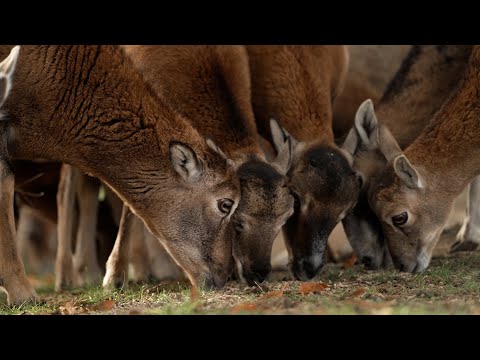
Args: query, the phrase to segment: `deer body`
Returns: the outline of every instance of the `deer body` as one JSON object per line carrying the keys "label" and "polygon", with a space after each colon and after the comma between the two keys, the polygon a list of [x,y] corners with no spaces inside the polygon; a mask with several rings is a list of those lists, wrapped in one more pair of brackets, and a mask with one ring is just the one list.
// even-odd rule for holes
{"label": "deer body", "polygon": [[393,141],[383,141],[389,145],[381,151],[389,162],[379,178],[373,183],[368,195],[373,209],[379,217],[394,264],[399,270],[411,272],[420,272],[427,268],[432,255],[432,251],[438,240],[455,197],[480,173],[480,123],[478,119],[480,112],[479,84],[478,77],[480,69],[480,47],[474,46],[470,56],[461,82],[417,138],[402,152],[399,146]]}
{"label": "deer body", "polygon": [[[226,161],[216,150],[211,148],[186,119],[177,114],[159,99],[136,71],[122,50],[113,46],[26,46],[22,48],[15,76],[15,85],[4,107],[9,116],[8,128],[2,135],[7,135],[9,155],[23,159],[41,158],[68,163],[87,173],[97,177],[113,189],[144,222],[186,272],[194,284],[206,283],[211,286],[223,286],[229,273],[231,246],[225,233],[230,215],[239,197],[238,185]],[[217,206],[217,199],[228,199],[229,209],[222,212]],[[3,46],[0,50],[0,56],[5,56],[10,48]]]}
{"label": "deer body", "polygon": [[[332,102],[342,90],[348,66],[348,54],[344,46],[263,46],[247,46],[250,63],[252,82],[252,100],[259,133],[266,138],[271,139],[268,128],[271,117],[276,119],[284,130],[284,136],[291,136],[294,146],[293,164],[288,174],[290,189],[296,198],[295,213],[288,221],[284,229],[286,244],[289,254],[290,270],[296,278],[303,280],[311,278],[317,273],[323,264],[324,251],[329,234],[355,202],[359,188],[357,179],[351,167],[351,157],[335,145],[332,127]],[[273,137],[274,143],[278,150],[278,141]]]}
{"label": "deer body", "polygon": [[[373,181],[380,176],[387,163],[383,150],[388,150],[392,141],[397,141],[401,149],[413,142],[458,85],[465,69],[471,50],[470,46],[449,45],[445,46],[431,45],[416,45],[411,50],[377,106],[377,117],[373,112],[373,108],[365,102],[358,111],[354,126],[349,134],[350,150],[354,158],[354,168],[362,176],[363,186],[358,202],[353,211],[346,216],[343,223],[347,235],[359,259],[367,268],[375,269],[381,266],[389,266],[390,257],[385,244],[379,220],[372,210],[368,202],[367,192]],[[395,140],[388,136],[379,137],[380,132],[384,132],[387,127]]]}
{"label": "deer body", "polygon": [[249,65],[246,50],[241,46],[127,46],[126,51],[152,88],[179,112],[189,119],[195,128],[205,137],[213,139],[216,143],[234,163],[241,188],[241,200],[232,219],[232,226],[236,232],[233,242],[233,255],[238,276],[251,285],[264,281],[271,269],[270,260],[273,241],[284,223],[293,212],[293,200],[286,186],[286,173],[291,163],[291,150],[289,141],[285,141],[277,158],[270,162],[266,160],[260,146],[251,103],[251,91]]}

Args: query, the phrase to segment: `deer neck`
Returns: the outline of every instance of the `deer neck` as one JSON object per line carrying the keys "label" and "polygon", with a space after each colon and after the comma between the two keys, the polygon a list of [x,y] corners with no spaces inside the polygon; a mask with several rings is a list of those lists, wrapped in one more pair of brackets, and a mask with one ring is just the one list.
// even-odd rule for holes
{"label": "deer neck", "polygon": [[422,133],[405,152],[413,165],[417,165],[425,169],[432,181],[438,183],[445,191],[460,192],[476,176],[480,173],[480,83],[478,79],[478,74],[480,67],[480,49],[474,49],[462,82],[459,87],[437,113],[431,123],[426,127]]}
{"label": "deer neck", "polygon": [[10,117],[13,133],[10,151],[13,157],[27,159],[41,158],[69,163],[90,174],[99,178],[112,187],[134,210],[149,206],[147,193],[165,185],[174,174],[168,161],[169,139],[184,141],[194,147],[203,147],[201,139],[189,123],[162,104],[125,57],[122,50],[111,46],[24,46],[21,51],[15,79],[15,85],[6,108]]}
{"label": "deer neck", "polygon": [[403,63],[397,74],[389,85],[378,107],[377,115],[380,121],[386,124],[399,144],[403,148],[411,144],[458,85],[465,70],[472,46],[446,45],[429,45],[427,46],[414,46]]}

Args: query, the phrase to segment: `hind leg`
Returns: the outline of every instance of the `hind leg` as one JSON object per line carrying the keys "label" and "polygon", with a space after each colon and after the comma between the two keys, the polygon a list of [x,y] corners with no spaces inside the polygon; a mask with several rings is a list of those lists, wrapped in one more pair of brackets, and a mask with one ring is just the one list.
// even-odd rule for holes
{"label": "hind leg", "polygon": [[28,280],[25,271],[23,263],[18,253],[15,240],[14,200],[14,176],[9,162],[4,156],[0,160],[0,285],[7,293],[7,300],[10,305],[19,305],[26,302],[38,300],[38,296]]}
{"label": "hind leg", "polygon": [[80,175],[77,192],[77,196],[79,207],[79,217],[76,242],[75,254],[73,260],[75,283],[78,287],[86,284],[95,283],[101,279],[101,272],[97,261],[96,236],[98,208],[98,195],[100,183],[97,179],[86,175]]}
{"label": "hind leg", "polygon": [[457,242],[452,249],[453,252],[460,251],[472,251],[478,249],[480,242],[480,208],[479,204],[480,198],[480,176],[478,176],[470,183],[469,187],[467,209],[467,215],[457,235]]}
{"label": "hind leg", "polygon": [[74,224],[75,208],[75,195],[78,182],[81,175],[79,170],[67,164],[63,164],[61,171],[57,195],[58,218],[57,221],[57,241],[58,241],[56,258],[55,273],[55,290],[60,291],[65,289],[69,289],[74,285],[73,270],[72,237]]}

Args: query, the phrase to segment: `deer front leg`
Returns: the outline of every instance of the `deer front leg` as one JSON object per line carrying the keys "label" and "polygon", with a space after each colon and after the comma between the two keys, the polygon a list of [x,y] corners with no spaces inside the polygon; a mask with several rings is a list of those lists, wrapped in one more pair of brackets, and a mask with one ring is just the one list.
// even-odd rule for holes
{"label": "deer front leg", "polygon": [[75,255],[74,253],[73,263],[75,282],[77,286],[94,283],[101,280],[101,272],[97,261],[96,240],[96,235],[98,208],[98,195],[100,184],[98,179],[83,174],[79,179],[77,193],[77,198],[79,206],[79,219],[76,240]]}
{"label": "deer front leg", "polygon": [[10,164],[6,158],[0,158],[0,287],[6,291],[7,295],[7,300],[9,305],[19,305],[29,301],[34,301],[38,300],[38,296],[28,280],[25,271],[24,266],[16,248],[15,237],[14,204],[14,176]]}
{"label": "deer front leg", "polygon": [[128,279],[129,242],[129,235],[132,219],[133,221],[135,215],[130,211],[129,207],[124,204],[122,210],[118,234],[112,251],[107,261],[106,268],[106,273],[103,282],[103,287],[110,287],[110,286],[118,288],[122,286]]}
{"label": "deer front leg", "polygon": [[67,164],[63,164],[61,171],[57,195],[57,205],[58,209],[57,226],[57,239],[58,241],[57,250],[55,272],[55,290],[58,291],[71,288],[74,284],[73,269],[72,239],[75,211],[75,195],[79,179],[81,175],[79,170]]}
{"label": "deer front leg", "polygon": [[480,176],[478,176],[470,183],[469,187],[467,207],[467,214],[457,235],[457,241],[452,250],[453,252],[460,251],[472,251],[477,249],[480,244],[480,208],[479,204],[480,198]]}
{"label": "deer front leg", "polygon": [[56,226],[44,218],[40,216],[30,207],[26,205],[22,205],[19,209],[16,236],[16,240],[19,252],[22,259],[27,270],[37,274],[42,273],[52,273],[54,270],[54,253],[55,249],[52,236],[55,231],[56,234]]}

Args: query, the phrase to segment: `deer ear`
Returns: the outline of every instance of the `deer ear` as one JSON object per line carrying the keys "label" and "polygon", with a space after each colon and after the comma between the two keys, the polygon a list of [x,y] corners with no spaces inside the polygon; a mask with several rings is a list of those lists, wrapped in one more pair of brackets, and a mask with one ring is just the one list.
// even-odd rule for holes
{"label": "deer ear", "polygon": [[393,165],[395,172],[400,179],[409,187],[414,189],[417,188],[423,188],[423,182],[420,175],[410,162],[406,156],[402,154],[398,156],[394,159]]}
{"label": "deer ear", "polygon": [[208,146],[213,150],[219,154],[222,158],[226,160],[227,164],[232,167],[234,167],[234,163],[233,160],[229,159],[226,155],[215,143],[212,139],[208,138],[206,140]]}
{"label": "deer ear", "polygon": [[359,106],[355,118],[355,122],[354,126],[358,133],[359,138],[362,144],[369,148],[374,148],[376,145],[376,133],[378,126],[378,121],[374,109],[372,99],[368,99]]}
{"label": "deer ear", "polygon": [[344,142],[341,148],[344,150],[353,157],[355,154],[358,148],[359,144],[359,139],[358,134],[355,128],[353,127],[352,127],[344,141]]}
{"label": "deer ear", "polygon": [[18,45],[11,49],[9,56],[3,60],[0,64],[0,107],[7,97],[12,86],[12,79],[18,57],[20,48]]}
{"label": "deer ear", "polygon": [[380,151],[384,156],[388,162],[398,156],[402,154],[402,150],[393,136],[386,126],[382,124],[378,129],[378,147]]}
{"label": "deer ear", "polygon": [[270,118],[270,123],[271,133],[274,145],[276,151],[277,151],[278,154],[286,141],[287,137],[290,137],[291,141],[292,148],[295,148],[297,144],[297,140],[293,138],[293,136],[288,133],[285,129],[280,126],[276,120],[272,118],[271,120]]}
{"label": "deer ear", "polygon": [[202,166],[196,154],[192,148],[188,145],[180,142],[172,141],[170,144],[170,159],[175,170],[185,181],[189,182],[193,182],[199,179],[202,173]]}
{"label": "deer ear", "polygon": [[274,161],[272,162],[272,166],[274,166],[282,175],[286,175],[291,166],[292,162],[293,152],[292,142],[290,136],[288,136]]}

